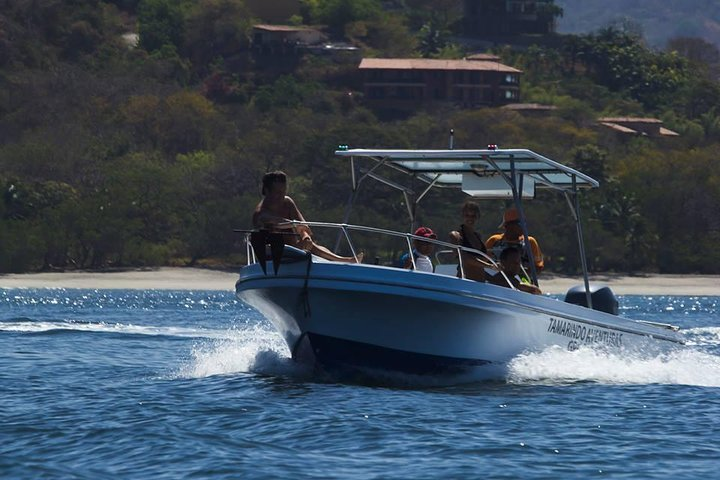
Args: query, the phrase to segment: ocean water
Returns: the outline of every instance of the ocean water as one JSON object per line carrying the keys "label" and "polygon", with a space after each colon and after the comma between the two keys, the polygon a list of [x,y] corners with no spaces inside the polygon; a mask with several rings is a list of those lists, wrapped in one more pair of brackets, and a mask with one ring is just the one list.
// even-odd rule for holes
{"label": "ocean water", "polygon": [[620,297],[623,316],[677,324],[684,328],[688,347],[656,358],[629,358],[582,350],[571,352],[554,349],[524,355],[513,360],[507,378],[487,382],[465,378],[462,384],[440,378],[340,379],[293,364],[281,338],[256,311],[236,300],[231,292],[44,289],[0,289],[0,479],[199,478],[500,478],[661,478],[686,479],[717,478],[720,456],[720,297]]}

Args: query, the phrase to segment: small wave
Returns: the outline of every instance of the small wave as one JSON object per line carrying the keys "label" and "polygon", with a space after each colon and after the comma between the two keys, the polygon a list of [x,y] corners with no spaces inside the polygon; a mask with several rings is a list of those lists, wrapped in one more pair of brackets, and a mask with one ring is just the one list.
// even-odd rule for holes
{"label": "small wave", "polygon": [[189,338],[219,338],[225,335],[225,331],[200,329],[196,328],[149,326],[117,323],[68,321],[36,321],[29,319],[15,319],[17,320],[0,322],[0,332],[10,332],[38,334],[73,332],[105,333],[139,335],[184,337]]}
{"label": "small wave", "polygon": [[720,327],[700,327],[683,330],[686,337],[686,343],[689,345],[716,346],[720,345]]}
{"label": "small wave", "polygon": [[582,348],[573,352],[557,347],[551,347],[541,352],[525,354],[517,357],[510,362],[508,379],[510,383],[546,382],[555,383],[560,382],[593,381],[601,383],[636,384],[671,384],[713,387],[720,387],[720,356],[688,348],[679,349],[668,353],[652,357],[642,357],[638,355],[612,354],[588,348]]}
{"label": "small wave", "polygon": [[383,387],[405,389],[427,389],[451,387],[457,387],[462,385],[483,383],[492,384],[505,381],[507,370],[506,365],[500,364],[492,364],[483,366],[470,367],[460,372],[452,372],[417,374],[371,368],[361,368],[357,367],[351,368],[324,369],[320,371],[320,377],[316,371],[315,379],[319,381],[347,383],[373,387]]}
{"label": "small wave", "polygon": [[249,325],[225,331],[224,338],[208,342],[199,343],[193,348],[190,359],[180,367],[174,376],[178,378],[201,378],[210,376],[252,372],[257,374],[289,376],[307,375],[307,367],[303,366],[292,361],[287,348],[281,337],[274,330],[270,330],[262,325]]}

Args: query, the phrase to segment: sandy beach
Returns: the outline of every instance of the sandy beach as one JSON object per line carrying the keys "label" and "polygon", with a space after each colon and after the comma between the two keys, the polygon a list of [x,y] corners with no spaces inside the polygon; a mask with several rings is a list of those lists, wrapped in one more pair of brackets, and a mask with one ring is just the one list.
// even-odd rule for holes
{"label": "sandy beach", "polygon": [[[150,289],[173,290],[220,290],[233,291],[238,275],[233,272],[196,268],[167,268],[104,272],[77,272],[14,274],[0,274],[0,288],[67,288],[90,289]],[[617,295],[685,295],[720,296],[720,275],[630,275],[591,275],[591,282],[609,285]],[[582,283],[582,279],[578,277],[567,277],[545,274],[540,278],[540,284],[544,293],[555,294],[563,294],[572,286]]]}

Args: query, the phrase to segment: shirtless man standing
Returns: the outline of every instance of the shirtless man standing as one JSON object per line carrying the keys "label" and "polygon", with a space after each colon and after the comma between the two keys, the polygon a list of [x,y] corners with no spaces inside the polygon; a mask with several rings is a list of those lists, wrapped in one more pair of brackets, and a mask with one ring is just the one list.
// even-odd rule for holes
{"label": "shirtless man standing", "polygon": [[281,225],[282,223],[294,220],[304,222],[305,220],[292,198],[286,195],[287,191],[287,175],[280,170],[264,174],[262,181],[262,193],[264,197],[257,206],[253,215],[253,227],[274,230],[282,229],[295,231],[293,235],[284,235],[286,244],[294,246],[310,252],[322,258],[333,261],[353,263],[361,263],[363,256],[362,252],[355,257],[343,257],[337,255],[325,247],[315,243],[312,238],[312,233],[309,227],[305,225]]}

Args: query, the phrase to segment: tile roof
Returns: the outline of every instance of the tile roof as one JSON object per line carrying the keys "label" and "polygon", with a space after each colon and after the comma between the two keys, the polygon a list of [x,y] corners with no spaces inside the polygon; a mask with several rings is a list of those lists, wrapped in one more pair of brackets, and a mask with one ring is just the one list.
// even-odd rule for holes
{"label": "tile roof", "polygon": [[657,123],[661,124],[662,122],[661,120],[654,118],[632,117],[604,117],[597,120],[601,122],[622,123]]}
{"label": "tile roof", "polygon": [[637,134],[640,132],[637,132],[637,131],[612,122],[600,122],[601,125],[605,126],[621,133],[633,134]]}
{"label": "tile roof", "polygon": [[310,31],[316,31],[318,30],[310,27],[302,26],[279,25],[261,24],[253,25],[253,28],[261,30],[272,31],[287,32]]}
{"label": "tile roof", "polygon": [[680,136],[680,134],[676,132],[663,127],[660,127],[660,135],[665,136]]}
{"label": "tile roof", "polygon": [[516,103],[502,106],[501,108],[509,110],[526,111],[546,111],[557,110],[559,107],[552,105],[547,105],[535,103]]}
{"label": "tile roof", "polygon": [[486,71],[493,71],[507,73],[522,73],[522,71],[498,62],[474,60],[453,60],[431,59],[409,58],[363,58],[359,67],[361,69],[389,69],[412,70],[463,70]]}
{"label": "tile roof", "polygon": [[[659,127],[659,130],[654,134],[651,132],[644,132],[630,128],[626,126],[621,125],[617,123],[609,122],[605,122],[601,121],[600,124],[611,129],[620,133],[629,134],[648,136],[655,136],[676,137],[681,135],[676,132],[663,127]],[[644,122],[647,123],[658,123],[656,122]],[[639,123],[644,123],[642,122],[636,122]]]}

